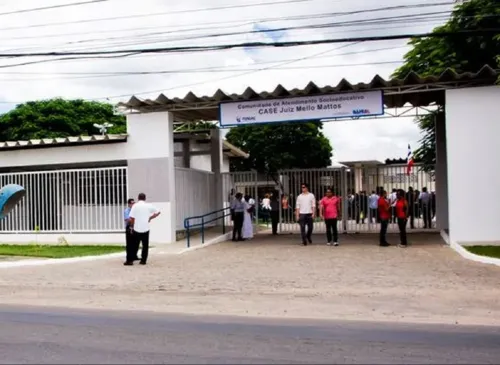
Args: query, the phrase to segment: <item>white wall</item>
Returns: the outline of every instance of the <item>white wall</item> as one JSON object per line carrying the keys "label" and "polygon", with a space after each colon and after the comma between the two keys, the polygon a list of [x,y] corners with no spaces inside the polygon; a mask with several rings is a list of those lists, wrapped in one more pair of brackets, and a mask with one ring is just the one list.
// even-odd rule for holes
{"label": "white wall", "polygon": [[[457,243],[464,244],[479,243],[500,244],[499,202],[497,198],[500,181],[500,171],[498,167],[500,128],[500,87],[484,87],[450,90],[446,91],[446,121],[449,221],[450,239]],[[485,192],[481,187],[488,187]]]}
{"label": "white wall", "polygon": [[0,167],[13,167],[43,165],[81,163],[121,160],[126,160],[130,153],[129,142],[120,142],[118,143],[98,144],[64,147],[59,147],[39,149],[26,149],[1,151]]}
{"label": "white wall", "polygon": [[[211,160],[211,155],[191,155],[190,160],[191,168],[199,170],[208,171],[212,171]],[[224,154],[223,156],[221,168],[221,172],[229,172],[229,168],[230,166],[229,161],[229,157]]]}
{"label": "white wall", "polygon": [[[176,211],[176,230],[184,230],[184,218],[203,215],[214,211],[214,184],[215,180],[213,172],[182,168],[176,168],[175,175],[177,200]],[[198,221],[193,220],[190,224],[199,224],[202,220]],[[209,217],[206,219],[211,219],[215,217]]]}

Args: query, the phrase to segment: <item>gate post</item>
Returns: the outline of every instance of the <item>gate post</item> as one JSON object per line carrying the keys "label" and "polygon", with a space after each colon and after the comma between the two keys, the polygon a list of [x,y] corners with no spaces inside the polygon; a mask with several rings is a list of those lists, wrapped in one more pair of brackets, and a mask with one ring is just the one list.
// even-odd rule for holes
{"label": "gate post", "polygon": [[343,166],[341,170],[342,190],[342,201],[341,199],[342,205],[342,216],[343,234],[347,234],[348,211],[348,207],[349,201],[348,203],[347,184],[347,169]]}
{"label": "gate post", "polygon": [[254,189],[255,210],[256,214],[255,216],[256,220],[256,227],[255,234],[259,233],[258,232],[259,224],[259,206],[258,187],[258,183],[257,185],[258,179],[258,174],[257,170],[252,170],[253,181]]}

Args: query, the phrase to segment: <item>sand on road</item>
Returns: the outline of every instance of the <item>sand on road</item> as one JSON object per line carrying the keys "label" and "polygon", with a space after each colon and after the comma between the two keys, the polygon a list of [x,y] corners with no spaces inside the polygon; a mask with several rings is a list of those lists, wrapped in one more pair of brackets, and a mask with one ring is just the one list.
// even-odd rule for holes
{"label": "sand on road", "polygon": [[[300,318],[315,318],[488,325],[500,325],[500,267],[465,260],[443,244],[439,236],[431,234],[411,235],[413,244],[409,249],[381,248],[376,245],[374,236],[364,235],[342,236],[342,246],[333,248],[320,243],[302,248],[292,236],[273,237],[262,235],[248,243],[225,243],[177,256],[162,256],[153,254],[147,266],[124,267],[120,258],[78,263],[2,269],[0,273],[0,301],[5,304],[22,304],[76,308],[140,310],[194,314],[213,314]],[[315,240],[322,243],[323,237],[318,235]]]}

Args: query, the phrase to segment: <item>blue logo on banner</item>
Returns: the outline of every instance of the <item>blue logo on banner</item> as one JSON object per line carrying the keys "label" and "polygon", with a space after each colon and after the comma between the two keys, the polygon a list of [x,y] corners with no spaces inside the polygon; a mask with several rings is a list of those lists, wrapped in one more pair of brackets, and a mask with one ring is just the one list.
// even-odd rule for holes
{"label": "blue logo on banner", "polygon": [[370,114],[370,110],[366,109],[356,109],[352,110],[352,112],[353,115],[357,115]]}
{"label": "blue logo on banner", "polygon": [[246,122],[256,121],[256,118],[254,117],[240,117],[238,116],[235,118],[237,123]]}

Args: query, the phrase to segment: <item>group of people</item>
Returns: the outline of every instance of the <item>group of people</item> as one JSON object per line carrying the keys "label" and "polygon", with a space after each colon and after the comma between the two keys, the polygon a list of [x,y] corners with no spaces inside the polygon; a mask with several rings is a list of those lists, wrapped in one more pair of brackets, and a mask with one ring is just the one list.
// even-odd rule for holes
{"label": "group of people", "polygon": [[232,241],[241,241],[253,239],[253,218],[255,211],[255,200],[248,195],[244,197],[242,193],[236,193],[232,199],[230,208],[231,214],[231,218],[233,222],[233,234]]}
{"label": "group of people", "polygon": [[[397,190],[394,202],[391,202],[387,195],[387,191],[381,189],[373,194],[378,197],[370,201],[371,216],[381,223],[380,236],[380,246],[385,247],[390,246],[386,239],[387,230],[390,221],[395,215],[400,233],[400,247],[407,247],[408,244],[406,230],[408,219],[410,215],[410,206],[406,198],[407,194],[402,190]],[[305,245],[312,242],[312,235],[316,210],[316,200],[315,195],[309,192],[309,186],[304,183],[301,185],[302,193],[297,197],[296,212],[296,219],[300,225],[302,244]],[[319,211],[320,219],[324,221],[326,227],[327,245],[338,246],[338,227],[337,223],[341,212],[341,198],[334,194],[332,189],[328,188],[325,195],[319,202]],[[425,193],[426,188],[422,189]]]}
{"label": "group of people", "polygon": [[[325,223],[327,246],[339,246],[338,221],[341,215],[341,199],[331,188],[327,189],[325,195],[319,202],[318,207],[314,194],[309,191],[308,183],[302,183],[301,188],[301,194],[297,196],[294,212],[296,221],[300,226],[302,245],[312,244],[312,234],[317,212],[319,212],[319,218]],[[380,223],[380,246],[385,247],[391,245],[385,240],[389,223],[393,222],[398,224],[400,235],[400,247],[408,247],[406,228],[409,218],[414,216],[411,211],[415,200],[410,200],[414,193],[411,189],[406,193],[403,189],[393,191],[390,195],[382,188],[377,188],[368,199],[369,215],[370,220]],[[252,223],[255,210],[255,200],[248,196],[244,197],[241,193],[236,193],[233,198],[231,204],[231,214],[234,224],[233,241],[239,241],[249,239],[253,237]],[[271,219],[272,227],[272,234],[276,236],[279,220],[280,201],[278,191],[270,194],[266,194],[261,203],[263,209]],[[424,187],[419,199],[424,213],[425,226],[431,228],[431,222],[429,218],[431,196]]]}
{"label": "group of people", "polygon": [[[411,228],[415,228],[414,218],[423,218],[424,224],[424,228],[432,228],[432,221],[436,213],[436,196],[435,192],[431,192],[425,187],[420,191],[410,186],[405,194],[409,207],[409,222]],[[348,193],[348,206],[347,210],[348,218],[355,220],[357,224],[364,224],[367,218],[369,223],[381,223],[378,214],[378,201],[380,197],[380,192],[384,189],[381,187],[373,191],[370,196],[364,191],[357,193]],[[392,192],[388,195],[392,208],[391,222],[396,224],[397,220],[395,213],[394,205],[397,199],[397,193],[399,189],[392,189]]]}
{"label": "group of people", "polygon": [[[124,263],[125,266],[129,266],[133,265],[135,261],[140,261],[140,265],[146,265],[149,251],[149,244],[150,222],[154,219],[159,216],[161,212],[154,206],[146,202],[146,196],[143,192],[138,195],[137,203],[134,199],[128,199],[128,205],[124,212],[124,219],[126,242],[126,259]],[[138,254],[139,248],[142,243],[142,249],[141,256],[139,259]]]}

